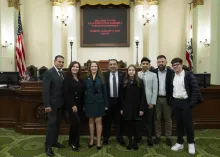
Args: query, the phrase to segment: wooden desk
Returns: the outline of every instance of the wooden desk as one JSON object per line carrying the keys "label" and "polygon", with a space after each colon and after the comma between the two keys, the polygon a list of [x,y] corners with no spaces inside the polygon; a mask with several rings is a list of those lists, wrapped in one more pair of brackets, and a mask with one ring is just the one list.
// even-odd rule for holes
{"label": "wooden desk", "polygon": [[[42,97],[41,82],[26,82],[22,84],[23,89],[0,89],[0,127],[11,128],[15,128],[16,132],[27,134],[45,134],[46,128],[46,121]],[[193,123],[195,129],[220,129],[220,113],[219,115],[220,107],[220,87],[211,87],[209,88],[201,88],[201,92],[204,98],[204,102],[195,108],[193,112]],[[81,130],[81,134],[88,135],[88,120],[82,113],[81,117],[81,121],[82,125]],[[63,120],[61,128],[61,134],[68,134],[68,125],[67,121]],[[175,130],[175,122],[172,129]],[[30,88],[31,85],[34,88]]]}

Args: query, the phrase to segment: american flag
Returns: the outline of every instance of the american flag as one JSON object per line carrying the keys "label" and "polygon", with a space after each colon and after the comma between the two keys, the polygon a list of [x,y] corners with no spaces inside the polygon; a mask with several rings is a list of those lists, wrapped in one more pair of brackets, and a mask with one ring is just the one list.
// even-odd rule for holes
{"label": "american flag", "polygon": [[193,3],[189,3],[189,6],[188,19],[186,28],[187,30],[186,29],[187,33],[187,39],[186,54],[186,60],[188,64],[189,69],[192,71],[193,69],[193,53],[192,38],[192,7]]}
{"label": "american flag", "polygon": [[25,53],[23,43],[23,33],[21,21],[20,11],[19,9],[18,20],[18,29],[17,33],[16,46],[16,61],[17,69],[19,72],[21,77],[23,74],[26,70],[25,55]]}

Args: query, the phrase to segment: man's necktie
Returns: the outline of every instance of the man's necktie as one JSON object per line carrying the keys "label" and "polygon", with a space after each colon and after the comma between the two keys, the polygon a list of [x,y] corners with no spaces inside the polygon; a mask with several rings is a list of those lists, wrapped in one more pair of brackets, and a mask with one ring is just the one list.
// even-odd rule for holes
{"label": "man's necktie", "polygon": [[60,77],[63,79],[64,79],[62,71],[59,70],[58,72]]}
{"label": "man's necktie", "polygon": [[113,97],[117,97],[117,89],[116,78],[115,73],[113,73]]}

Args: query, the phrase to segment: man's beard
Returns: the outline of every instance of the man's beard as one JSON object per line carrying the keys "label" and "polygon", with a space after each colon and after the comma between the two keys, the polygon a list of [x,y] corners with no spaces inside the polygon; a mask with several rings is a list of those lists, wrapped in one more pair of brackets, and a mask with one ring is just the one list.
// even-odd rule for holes
{"label": "man's beard", "polygon": [[158,68],[160,71],[164,71],[166,66],[160,65],[159,64]]}

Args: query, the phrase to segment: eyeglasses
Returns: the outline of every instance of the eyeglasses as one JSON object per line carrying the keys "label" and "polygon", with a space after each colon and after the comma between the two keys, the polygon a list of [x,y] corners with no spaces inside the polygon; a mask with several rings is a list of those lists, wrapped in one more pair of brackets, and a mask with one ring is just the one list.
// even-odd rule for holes
{"label": "eyeglasses", "polygon": [[174,67],[181,65],[178,63],[174,64],[171,66]]}

